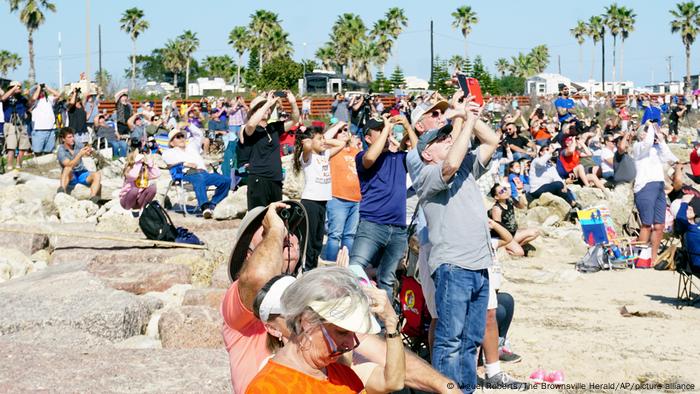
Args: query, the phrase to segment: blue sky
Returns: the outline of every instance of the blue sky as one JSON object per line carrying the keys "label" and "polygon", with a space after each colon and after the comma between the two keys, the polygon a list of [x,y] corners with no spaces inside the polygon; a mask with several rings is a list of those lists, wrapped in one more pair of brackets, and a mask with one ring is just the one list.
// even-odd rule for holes
{"label": "blue sky", "polygon": [[[227,43],[228,32],[236,25],[247,25],[250,14],[261,8],[277,12],[294,46],[294,59],[311,58],[318,47],[326,41],[333,22],[341,13],[352,12],[360,15],[369,28],[389,7],[398,6],[405,9],[409,24],[395,46],[394,53],[386,67],[387,74],[399,63],[405,74],[427,79],[429,75],[429,25],[431,18],[435,25],[435,52],[443,58],[464,53],[464,42],[460,32],[451,27],[451,14],[459,5],[470,4],[480,18],[468,40],[469,56],[481,55],[486,65],[494,72],[493,62],[499,57],[508,58],[540,44],[549,46],[551,58],[547,72],[557,72],[557,55],[561,56],[561,72],[575,80],[587,79],[591,69],[591,42],[583,45],[583,73],[579,65],[579,47],[569,32],[578,19],[587,19],[592,15],[601,13],[612,2],[596,0],[562,2],[548,0],[526,1],[436,1],[300,0],[295,1],[249,0],[221,1],[207,0],[193,1],[169,0],[128,1],[91,0],[91,75],[97,70],[97,25],[102,25],[103,68],[126,85],[123,70],[130,66],[131,40],[119,28],[119,18],[125,9],[135,6],[143,9],[151,27],[137,40],[137,52],[146,54],[187,29],[195,31],[200,39],[200,49],[193,55],[198,59],[211,55],[235,55]],[[633,80],[637,86],[668,79],[666,56],[671,56],[674,80],[686,75],[684,51],[679,35],[671,35],[669,10],[676,1],[650,1],[619,1],[618,5],[632,7],[637,15],[635,30],[625,43],[624,78]],[[63,69],[64,81],[76,80],[85,68],[85,25],[86,15],[85,0],[55,0],[58,12],[47,15],[47,21],[35,34],[37,79],[56,86],[58,80],[57,36],[60,31],[63,38]],[[10,14],[6,1],[1,1],[0,23],[5,33],[1,48],[20,54],[23,58],[23,66],[7,76],[13,79],[26,79],[28,67],[26,33],[16,13]],[[611,79],[612,40],[608,35],[606,42],[607,81]],[[700,72],[700,47],[696,42],[691,65],[693,74]],[[598,43],[594,78],[600,79],[600,45]]]}

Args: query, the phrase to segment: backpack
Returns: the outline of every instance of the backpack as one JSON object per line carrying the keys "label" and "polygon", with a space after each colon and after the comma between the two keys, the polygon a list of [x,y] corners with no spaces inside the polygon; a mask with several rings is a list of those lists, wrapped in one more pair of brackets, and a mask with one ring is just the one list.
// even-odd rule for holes
{"label": "backpack", "polygon": [[417,338],[424,337],[427,332],[431,319],[423,294],[422,288],[419,282],[414,278],[410,276],[404,276],[401,280],[401,289],[399,294],[401,313],[405,319],[405,323],[400,331],[408,337]]}
{"label": "backpack", "polygon": [[139,226],[148,239],[163,241],[174,242],[178,236],[178,230],[176,229],[167,213],[159,203],[154,200],[147,204],[140,216],[139,221]]}
{"label": "backpack", "polygon": [[607,254],[601,245],[597,244],[589,248],[587,252],[583,257],[576,265],[576,269],[581,272],[586,273],[596,272],[608,266],[608,256]]}

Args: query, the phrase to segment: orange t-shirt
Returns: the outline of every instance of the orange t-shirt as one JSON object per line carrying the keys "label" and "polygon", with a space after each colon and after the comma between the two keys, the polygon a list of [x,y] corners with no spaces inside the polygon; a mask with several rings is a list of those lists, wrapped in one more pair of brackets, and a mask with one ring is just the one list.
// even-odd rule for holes
{"label": "orange t-shirt", "polygon": [[567,173],[571,173],[576,166],[580,163],[580,156],[578,151],[574,149],[574,152],[569,156],[565,156],[563,151],[560,155],[560,161],[562,166]]}
{"label": "orange t-shirt", "polygon": [[222,332],[225,345],[229,355],[232,385],[235,393],[243,393],[250,382],[260,370],[262,363],[271,354],[266,346],[267,332],[262,322],[249,310],[241,302],[238,286],[238,279],[232,283],[227,291],[222,302],[221,311],[224,321]]}
{"label": "orange t-shirt", "polygon": [[346,147],[330,159],[331,172],[332,194],[333,197],[343,199],[348,201],[357,202],[361,201],[361,195],[359,182],[355,160],[355,156],[359,153],[359,149],[352,147]]}
{"label": "orange t-shirt", "polygon": [[547,139],[551,139],[552,136],[548,131],[546,127],[542,127],[538,129],[531,128],[531,133],[534,139],[536,140]]}
{"label": "orange t-shirt", "polygon": [[287,393],[292,394],[338,394],[365,393],[364,386],[362,382],[352,369],[339,363],[332,363],[326,367],[328,380],[319,380],[303,373],[271,360],[267,364],[250,383],[246,391],[247,394]]}

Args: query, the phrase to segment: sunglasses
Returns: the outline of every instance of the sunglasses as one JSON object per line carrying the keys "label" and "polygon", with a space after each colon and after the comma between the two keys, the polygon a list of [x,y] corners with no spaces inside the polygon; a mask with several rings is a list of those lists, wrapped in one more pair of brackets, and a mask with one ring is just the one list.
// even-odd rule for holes
{"label": "sunglasses", "polygon": [[431,112],[431,117],[436,118],[437,118],[441,116],[441,112],[439,110],[435,110]]}
{"label": "sunglasses", "polygon": [[184,134],[177,134],[172,138],[175,139],[183,139],[185,137]]}
{"label": "sunglasses", "polygon": [[356,334],[353,333],[354,344],[352,348],[338,348],[335,342],[326,329],[323,324],[320,326],[325,340],[330,351],[329,357],[333,358],[338,357],[345,353],[346,353],[355,349],[359,346],[360,342]]}
{"label": "sunglasses", "polygon": [[504,188],[499,190],[497,192],[498,196],[499,195],[507,193],[507,189]]}

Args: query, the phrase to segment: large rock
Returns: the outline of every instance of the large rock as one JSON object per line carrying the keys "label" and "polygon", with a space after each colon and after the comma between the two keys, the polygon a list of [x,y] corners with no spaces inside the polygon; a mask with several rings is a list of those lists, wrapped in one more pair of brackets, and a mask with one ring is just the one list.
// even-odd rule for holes
{"label": "large rock", "polygon": [[81,200],[79,201],[70,195],[63,193],[58,193],[54,198],[54,203],[58,211],[61,223],[78,223],[85,222],[96,223],[96,214],[99,208],[98,206],[90,201]]}
{"label": "large rock", "polygon": [[32,260],[21,252],[15,249],[10,248],[0,247],[0,282],[3,282],[12,279],[21,277],[34,270]]}
{"label": "large rock", "polygon": [[2,231],[0,234],[0,247],[6,247],[15,249],[26,255],[32,255],[38,251],[49,247],[49,237],[45,234],[28,234]]}
{"label": "large rock", "polygon": [[164,259],[163,264],[183,265],[189,267],[192,273],[192,283],[196,285],[206,286],[210,283],[213,270],[216,265],[216,260],[207,252],[197,254],[189,252],[191,253],[182,253],[171,256]]}
{"label": "large rock", "polygon": [[571,206],[563,199],[550,193],[544,193],[537,199],[532,201],[529,208],[538,207],[542,207],[547,208],[547,213],[541,213],[540,217],[544,218],[548,217],[552,215],[556,215],[559,219],[559,220],[563,220],[571,209]]}
{"label": "large rock", "polygon": [[295,172],[293,168],[293,155],[282,156],[282,166],[285,172],[285,176],[283,184],[283,194],[289,198],[297,200],[301,199],[301,195],[304,185],[304,178],[303,171]]}
{"label": "large rock", "polygon": [[79,329],[93,335],[116,341],[122,340],[142,333],[152,312],[161,307],[162,303],[157,299],[135,295],[106,287],[100,280],[84,270],[84,264],[65,264],[60,266],[50,266],[46,270],[15,280],[0,284],[0,335],[8,334],[50,326],[55,327],[69,327]]}
{"label": "large rock", "polygon": [[243,217],[247,211],[247,186],[242,186],[234,192],[230,194],[215,207],[214,212],[214,218],[220,220],[239,218]]}
{"label": "large rock", "polygon": [[221,330],[221,326],[223,322],[218,309],[202,306],[181,306],[183,307],[163,311],[159,323],[159,332],[163,348],[178,348],[182,349],[193,348],[220,348],[224,346]]}
{"label": "large rock", "polygon": [[216,288],[223,289],[227,289],[231,285],[231,281],[229,278],[228,265],[228,261],[225,261],[217,267],[214,271],[212,275],[211,282],[211,287]]}
{"label": "large rock", "polygon": [[186,292],[181,305],[203,305],[218,310],[220,307],[226,291],[225,289],[207,288],[200,288],[196,289],[191,289]]}
{"label": "large rock", "polygon": [[119,262],[113,262],[108,264],[98,263],[90,263],[88,266],[88,271],[104,281],[108,286],[118,290],[122,290],[136,294],[142,294],[153,291],[159,292],[167,289],[176,284],[186,284],[190,283],[191,273],[190,269],[184,265],[161,264],[141,263]]}
{"label": "large rock", "polygon": [[97,227],[98,231],[128,233],[134,233],[140,231],[138,219],[133,216],[130,210],[127,210],[121,207],[118,199],[113,199],[99,209],[97,213]]}

